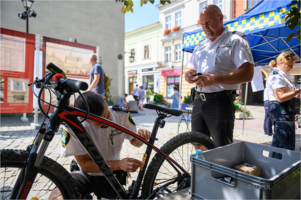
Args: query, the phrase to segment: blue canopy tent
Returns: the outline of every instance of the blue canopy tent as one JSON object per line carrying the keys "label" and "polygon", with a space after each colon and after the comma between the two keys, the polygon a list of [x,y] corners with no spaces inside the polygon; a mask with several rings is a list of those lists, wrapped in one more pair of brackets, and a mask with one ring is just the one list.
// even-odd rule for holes
{"label": "blue canopy tent", "polygon": [[[297,7],[297,4],[291,5],[292,0],[274,1],[276,0],[263,0],[250,10],[244,14],[223,24],[228,27],[229,31],[239,31],[245,34],[249,42],[255,63],[255,65],[261,65],[268,64],[270,60],[275,59],[279,54],[279,52],[286,50],[291,50],[300,57],[300,49],[301,45],[296,36],[287,43],[286,40],[289,35],[294,32],[296,33],[301,27],[296,27],[293,31],[285,25],[285,13],[289,11],[293,7]],[[205,38],[205,34],[202,29],[196,31],[183,33],[183,51],[188,52],[192,52],[198,43]]]}
{"label": "blue canopy tent", "polygon": [[[301,45],[296,36],[287,43],[286,40],[289,35],[294,32],[296,33],[301,27],[296,27],[293,31],[285,25],[285,14],[293,7],[297,7],[297,3],[290,5],[293,0],[263,0],[250,10],[242,15],[223,24],[227,26],[229,31],[238,31],[244,33],[249,42],[252,52],[255,64],[255,66],[268,64],[271,60],[276,58],[281,51],[288,50],[292,51],[300,57],[300,49]],[[201,40],[205,39],[205,33],[201,30],[190,32],[185,32],[183,35],[183,52],[188,52],[192,53]],[[246,95],[245,96],[245,103],[246,101]],[[247,94],[247,86],[246,88],[246,92]]]}

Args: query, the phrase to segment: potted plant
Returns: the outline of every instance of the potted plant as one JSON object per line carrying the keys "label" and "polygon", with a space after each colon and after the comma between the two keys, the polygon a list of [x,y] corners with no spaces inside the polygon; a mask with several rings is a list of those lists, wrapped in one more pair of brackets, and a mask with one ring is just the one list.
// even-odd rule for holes
{"label": "potted plant", "polygon": [[193,102],[190,98],[190,95],[188,95],[184,97],[184,101],[183,104],[185,104],[189,105],[193,104]]}
{"label": "potted plant", "polygon": [[173,29],[173,31],[178,31],[180,28],[180,26],[175,26]]}
{"label": "potted plant", "polygon": [[164,31],[164,35],[168,35],[171,31],[171,29],[167,29]]}
{"label": "potted plant", "polygon": [[170,103],[165,99],[167,98],[164,98],[162,94],[156,93],[154,93],[154,96],[153,101],[148,102],[151,104],[154,104],[164,106],[170,108],[171,104],[172,103]]}
{"label": "potted plant", "polygon": [[[243,104],[244,106],[243,102],[240,101],[240,96],[238,96],[237,98],[236,96],[236,100],[233,103],[235,107],[235,119],[243,119],[244,115],[244,110],[242,106]],[[251,116],[251,112],[249,110],[245,110],[245,118],[249,118],[247,117]]]}

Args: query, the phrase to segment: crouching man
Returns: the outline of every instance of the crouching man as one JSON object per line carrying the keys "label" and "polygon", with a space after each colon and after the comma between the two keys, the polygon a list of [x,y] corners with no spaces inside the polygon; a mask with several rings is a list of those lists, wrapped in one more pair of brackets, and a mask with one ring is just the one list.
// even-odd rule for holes
{"label": "crouching man", "polygon": [[[104,198],[109,199],[116,199],[117,195],[114,190],[99,169],[70,129],[67,128],[63,130],[62,139],[61,155],[65,157],[68,156],[74,156],[80,168],[80,171],[75,171],[71,172],[71,176],[72,176],[82,197],[86,196],[87,194],[94,193],[98,199]],[[120,154],[124,140],[128,139],[133,146],[138,147],[142,146],[142,142],[123,132],[104,124],[87,119],[83,124],[88,133],[100,152],[112,171],[121,170],[128,172],[135,172],[139,167],[143,166],[143,162],[133,158],[125,158],[120,161]],[[108,107],[103,97],[96,93],[92,92],[86,92],[82,94],[86,98],[91,113],[101,116],[125,127],[134,132],[136,132],[136,126],[129,113],[122,111],[116,111]],[[144,129],[139,129],[136,133],[146,140],[150,139],[151,135],[149,131]],[[55,188],[48,199],[63,199],[58,188]],[[78,97],[75,102],[75,107],[86,110],[84,102],[81,97]]]}

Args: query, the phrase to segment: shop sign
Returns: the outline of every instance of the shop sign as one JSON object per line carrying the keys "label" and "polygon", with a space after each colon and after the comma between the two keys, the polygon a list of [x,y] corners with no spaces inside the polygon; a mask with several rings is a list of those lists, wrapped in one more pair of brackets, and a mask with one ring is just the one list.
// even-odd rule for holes
{"label": "shop sign", "polygon": [[142,69],[142,72],[155,71],[157,69],[155,68],[145,68],[147,69]]}
{"label": "shop sign", "polygon": [[131,70],[133,71],[128,71],[128,76],[135,75],[137,74],[137,70]]}
{"label": "shop sign", "polygon": [[173,70],[161,71],[161,76],[170,76],[181,75],[181,69],[175,69]]}

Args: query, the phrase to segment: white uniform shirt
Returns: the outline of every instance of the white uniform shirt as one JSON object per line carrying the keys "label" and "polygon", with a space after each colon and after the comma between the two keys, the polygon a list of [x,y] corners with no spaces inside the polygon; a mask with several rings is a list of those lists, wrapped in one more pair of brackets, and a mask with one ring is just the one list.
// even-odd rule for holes
{"label": "white uniform shirt", "polygon": [[[84,121],[83,125],[86,129],[91,138],[92,139],[105,160],[120,160],[120,153],[124,139],[133,140],[131,139],[135,138],[123,132],[111,127],[106,128],[102,128],[96,127]],[[65,157],[69,156],[80,155],[87,155],[87,152],[81,144],[79,140],[75,137],[74,133],[68,128],[63,130],[62,139],[61,156]],[[119,111],[114,111],[110,109],[111,113],[111,121],[121,125],[127,128],[136,134],[136,127],[134,123],[131,118],[130,114],[125,112]],[[89,173],[92,175],[102,175],[102,173]]]}
{"label": "white uniform shirt", "polygon": [[138,87],[134,87],[133,90],[133,94],[134,96],[138,96],[138,92],[139,88]]}
{"label": "white uniform shirt", "polygon": [[[207,37],[196,46],[193,53],[189,63],[188,68],[195,70],[202,73],[209,72],[215,75],[227,74],[236,70],[243,64],[247,62],[254,64],[252,55],[251,50],[247,41],[240,36],[236,34],[232,34],[226,26],[224,32],[213,42]],[[232,85],[226,84],[216,84],[202,88],[202,92],[207,93],[217,92],[225,90],[237,90],[239,85],[239,84]],[[200,88],[197,89],[200,91]]]}
{"label": "white uniform shirt", "polygon": [[270,73],[270,74],[267,80],[266,87],[268,97],[269,101],[276,101],[276,98],[273,91],[275,89],[284,87],[284,93],[290,92],[295,90],[295,88],[294,84],[289,81],[289,78],[287,74],[281,70],[277,68]]}
{"label": "white uniform shirt", "polygon": [[264,90],[264,101],[270,100],[268,98],[267,89],[266,87]]}

